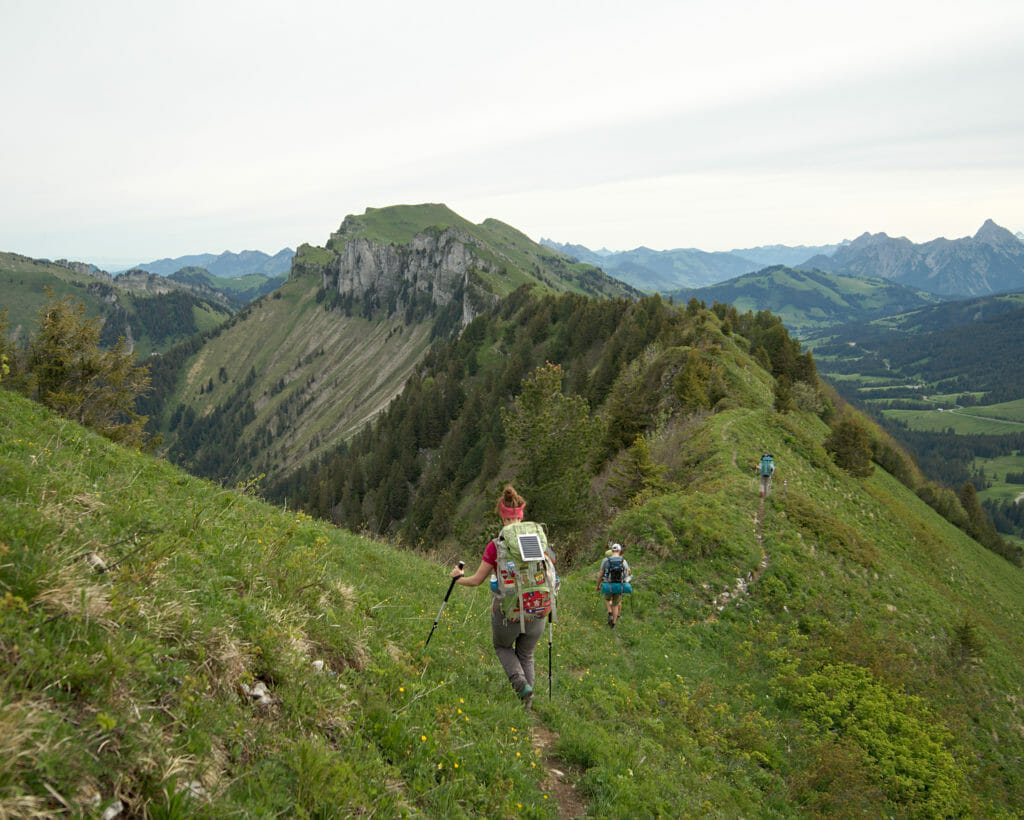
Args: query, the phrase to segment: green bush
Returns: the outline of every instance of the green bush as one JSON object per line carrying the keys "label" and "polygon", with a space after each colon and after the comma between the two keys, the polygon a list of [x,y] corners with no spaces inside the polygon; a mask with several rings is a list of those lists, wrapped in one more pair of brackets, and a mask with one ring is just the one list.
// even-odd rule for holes
{"label": "green bush", "polygon": [[952,735],[939,722],[920,698],[897,691],[874,679],[867,669],[849,664],[832,664],[787,682],[793,702],[802,712],[811,732],[826,741],[844,744],[848,754],[859,755],[892,806],[911,816],[932,817],[960,816],[965,808],[962,798],[965,788],[965,776],[950,749]]}

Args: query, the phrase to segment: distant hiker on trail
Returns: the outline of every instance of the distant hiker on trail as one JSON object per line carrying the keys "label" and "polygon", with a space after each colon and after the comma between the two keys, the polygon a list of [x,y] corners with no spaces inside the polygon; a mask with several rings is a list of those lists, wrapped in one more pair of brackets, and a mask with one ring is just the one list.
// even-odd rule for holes
{"label": "distant hiker on trail", "polygon": [[775,469],[773,457],[770,453],[765,453],[761,458],[759,462],[754,465],[754,469],[760,478],[760,496],[763,497],[767,496],[770,487],[773,474]]}
{"label": "distant hiker on trail", "polygon": [[506,485],[497,503],[496,511],[502,522],[502,532],[485,547],[479,567],[473,575],[467,577],[460,567],[453,568],[450,575],[458,585],[479,586],[490,574],[492,594],[491,623],[493,645],[499,660],[514,689],[527,708],[531,707],[534,690],[534,651],[544,632],[546,618],[553,613],[558,582],[543,526],[523,519],[526,502],[511,485]]}
{"label": "distant hiker on trail", "polygon": [[597,591],[605,594],[608,626],[613,628],[621,614],[622,597],[624,593],[631,590],[628,583],[631,579],[631,573],[628,563],[622,556],[622,546],[616,542],[611,548],[611,554],[603,559],[599,572],[597,584]]}

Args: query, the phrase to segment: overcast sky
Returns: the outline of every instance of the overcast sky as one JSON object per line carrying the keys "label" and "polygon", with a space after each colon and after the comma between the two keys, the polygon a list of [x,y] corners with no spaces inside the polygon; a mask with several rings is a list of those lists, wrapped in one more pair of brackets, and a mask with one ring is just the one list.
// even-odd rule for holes
{"label": "overcast sky", "polygon": [[0,0],[0,249],[32,256],[126,264],[196,253],[323,245],[345,215],[392,204],[443,202],[474,223],[493,216],[539,238],[613,249],[693,247],[718,251],[767,244],[823,244],[881,231],[918,242],[972,235],[988,217],[1015,232],[1024,230],[1024,7],[1022,0],[859,0],[855,2],[647,2],[393,0],[183,1],[153,3],[136,0]]}

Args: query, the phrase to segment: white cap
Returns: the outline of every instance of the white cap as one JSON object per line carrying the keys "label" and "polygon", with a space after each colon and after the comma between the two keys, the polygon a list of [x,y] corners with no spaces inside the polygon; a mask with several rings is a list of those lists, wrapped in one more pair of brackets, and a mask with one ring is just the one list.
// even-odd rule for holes
{"label": "white cap", "polygon": [[623,548],[620,544],[616,543],[614,543],[611,547],[612,552],[613,551],[617,551],[621,552]]}

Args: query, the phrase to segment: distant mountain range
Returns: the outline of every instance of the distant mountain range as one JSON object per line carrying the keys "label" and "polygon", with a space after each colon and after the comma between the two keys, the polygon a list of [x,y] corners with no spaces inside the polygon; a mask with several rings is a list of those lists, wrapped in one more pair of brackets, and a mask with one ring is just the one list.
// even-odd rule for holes
{"label": "distant mountain range", "polygon": [[185,268],[203,268],[216,278],[234,278],[250,274],[263,274],[270,278],[287,275],[295,252],[289,248],[285,248],[271,256],[261,251],[247,250],[237,254],[226,250],[220,254],[204,254],[190,255],[174,258],[166,258],[150,262],[140,263],[128,269],[141,270],[163,276],[169,276]]}
{"label": "distant mountain range", "polygon": [[707,286],[772,265],[794,266],[814,256],[833,253],[840,245],[810,246],[795,246],[775,245],[733,250],[728,252],[709,252],[697,249],[681,249],[656,251],[643,247],[628,251],[592,251],[581,245],[560,244],[549,239],[541,239],[541,244],[557,249],[579,260],[599,267],[609,274],[645,292],[666,291]]}
{"label": "distant mountain range", "polygon": [[882,276],[910,287],[950,297],[971,297],[1024,289],[1024,244],[1009,231],[988,219],[974,236],[953,240],[939,238],[923,244],[915,244],[904,238],[892,238],[885,234],[864,234],[830,256],[818,255],[808,260],[804,265],[835,273]]}
{"label": "distant mountain range", "polygon": [[948,298],[970,297],[1024,289],[1024,234],[1014,234],[988,219],[974,236],[952,240],[940,238],[921,244],[879,233],[866,233],[852,241],[821,247],[769,246],[718,253],[687,249],[655,251],[645,248],[622,252],[591,252],[583,246],[542,242],[598,267],[645,292],[673,292],[710,286],[773,265],[815,269],[835,274],[885,278],[914,290],[924,291]]}

